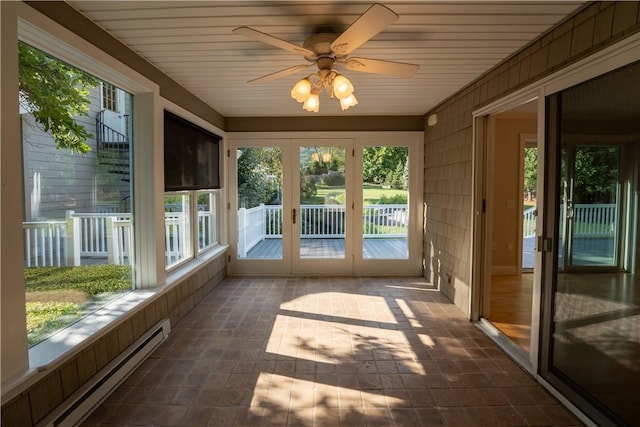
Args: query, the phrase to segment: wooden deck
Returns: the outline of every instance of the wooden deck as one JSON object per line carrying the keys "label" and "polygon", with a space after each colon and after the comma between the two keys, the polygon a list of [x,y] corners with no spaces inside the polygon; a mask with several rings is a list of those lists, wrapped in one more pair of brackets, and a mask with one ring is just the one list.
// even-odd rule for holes
{"label": "wooden deck", "polygon": [[[364,239],[363,259],[408,259],[408,248],[407,239],[397,238],[377,238],[373,239]],[[337,259],[345,258],[344,239],[301,239],[301,258],[306,259],[318,258]],[[249,251],[246,259],[282,259],[282,239],[265,239]]]}

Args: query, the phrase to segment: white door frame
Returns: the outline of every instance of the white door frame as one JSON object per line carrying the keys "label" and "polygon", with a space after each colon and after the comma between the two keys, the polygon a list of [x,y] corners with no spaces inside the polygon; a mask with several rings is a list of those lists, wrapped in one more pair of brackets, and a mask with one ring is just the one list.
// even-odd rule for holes
{"label": "white door frame", "polygon": [[[236,231],[237,225],[237,199],[235,195],[237,180],[234,156],[225,156],[227,161],[228,205],[228,240],[230,247],[228,269],[228,274],[257,275],[282,275],[303,274],[326,275],[390,275],[421,276],[423,260],[422,240],[423,208],[423,132],[397,132],[252,132],[227,134],[227,150],[233,154],[238,146],[283,146],[283,193],[290,196],[283,198],[283,219],[290,221],[290,213],[297,201],[291,201],[295,186],[299,187],[299,161],[292,149],[285,149],[285,147],[313,145],[331,145],[332,141],[352,141],[345,158],[354,160],[351,173],[346,174],[347,183],[353,187],[352,195],[347,195],[347,220],[353,231],[346,236],[345,248],[348,265],[331,264],[332,259],[315,259],[294,261],[294,239],[287,227],[283,227],[283,260],[258,260],[236,259],[237,247]],[[365,146],[409,146],[410,193],[409,200],[410,217],[409,224],[409,260],[362,260],[362,235],[354,232],[362,229],[361,209],[358,203],[350,203],[362,199],[362,186],[360,178],[362,174],[362,150]],[[286,164],[294,171],[294,176],[285,176]],[[351,157],[352,149],[355,157]]]}
{"label": "white door frame", "polygon": [[[538,98],[538,170],[537,195],[537,212],[544,212],[545,188],[544,168],[545,148],[545,98],[550,95],[634,62],[640,60],[640,50],[636,49],[640,41],[640,32],[617,43],[539,80],[528,86],[510,94],[473,112],[473,142],[474,156],[472,162],[473,212],[470,218],[473,239],[470,256],[474,261],[470,266],[471,292],[469,311],[471,320],[477,321],[482,311],[481,305],[485,276],[482,272],[482,260],[484,224],[486,220],[482,214],[483,194],[481,190],[484,182],[485,166],[485,120],[487,116],[505,111],[534,99]],[[586,417],[582,416],[579,410],[539,375],[539,340],[542,333],[541,325],[542,265],[542,253],[536,249],[535,256],[532,307],[531,342],[529,360],[525,367],[556,397],[569,407],[585,422]],[[551,237],[541,235],[543,215],[538,215],[536,221],[536,239]]]}

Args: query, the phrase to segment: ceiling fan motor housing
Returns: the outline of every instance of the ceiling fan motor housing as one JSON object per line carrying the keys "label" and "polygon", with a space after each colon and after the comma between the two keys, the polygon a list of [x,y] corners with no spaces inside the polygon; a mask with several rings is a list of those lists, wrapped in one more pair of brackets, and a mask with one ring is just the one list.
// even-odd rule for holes
{"label": "ceiling fan motor housing", "polygon": [[[339,34],[329,33],[318,33],[307,38],[303,43],[303,47],[314,52],[315,56],[306,56],[305,58],[310,61],[314,61],[326,58],[333,60],[335,60],[337,56],[332,50],[331,45],[337,38]],[[319,63],[317,67],[321,68]]]}

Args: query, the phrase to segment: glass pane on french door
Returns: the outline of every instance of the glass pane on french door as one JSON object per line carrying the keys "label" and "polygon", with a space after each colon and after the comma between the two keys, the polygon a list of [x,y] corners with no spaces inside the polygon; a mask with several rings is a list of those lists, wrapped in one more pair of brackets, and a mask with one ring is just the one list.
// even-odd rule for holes
{"label": "glass pane on french door", "polygon": [[300,146],[299,150],[300,178],[299,205],[299,211],[293,213],[299,223],[300,259],[345,259],[346,210],[345,173],[345,148],[340,146]]}
{"label": "glass pane on french door", "polygon": [[617,265],[619,199],[620,165],[620,148],[616,146],[570,146],[567,154],[569,177],[569,192],[565,211],[568,241],[566,255],[569,266],[612,267]]}
{"label": "glass pane on french door", "polygon": [[363,148],[363,163],[362,167],[363,175],[363,200],[362,255],[363,259],[408,259],[409,194],[409,161],[408,157],[409,149],[405,146],[370,146]]}
{"label": "glass pane on french door", "polygon": [[282,243],[283,196],[282,185],[282,151],[280,147],[262,146],[248,146],[236,148],[237,176],[237,259],[283,259]]}

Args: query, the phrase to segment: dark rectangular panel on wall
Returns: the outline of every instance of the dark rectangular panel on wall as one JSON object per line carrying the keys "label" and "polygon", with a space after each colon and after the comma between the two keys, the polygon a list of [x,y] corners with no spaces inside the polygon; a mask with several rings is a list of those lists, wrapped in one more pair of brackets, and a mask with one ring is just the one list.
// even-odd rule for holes
{"label": "dark rectangular panel on wall", "polygon": [[164,157],[165,191],[197,190],[202,189],[214,189],[220,187],[219,166],[219,154],[221,138],[165,110],[164,119]]}

